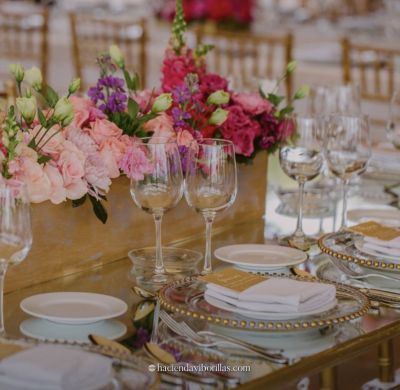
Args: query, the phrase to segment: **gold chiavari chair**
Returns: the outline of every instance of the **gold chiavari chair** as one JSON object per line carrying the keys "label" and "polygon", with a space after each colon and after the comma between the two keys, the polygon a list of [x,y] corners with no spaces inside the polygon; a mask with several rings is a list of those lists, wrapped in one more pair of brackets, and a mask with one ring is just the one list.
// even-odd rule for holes
{"label": "gold chiavari chair", "polygon": [[396,59],[400,58],[400,49],[354,43],[348,37],[342,38],[342,74],[344,83],[357,83],[360,87],[361,98],[381,102],[388,102],[392,97],[396,84]]}
{"label": "gold chiavari chair", "polygon": [[121,49],[124,54],[127,70],[138,72],[141,82],[141,87],[144,88],[146,83],[147,57],[146,53],[147,37],[147,23],[145,19],[136,22],[102,18],[84,14],[70,13],[70,23],[72,36],[73,54],[75,70],[76,75],[81,78],[83,87],[84,83],[84,69],[96,66],[95,58],[101,53],[106,52],[111,44],[117,44]]}
{"label": "gold chiavari chair", "polygon": [[[291,33],[282,36],[274,35],[256,35],[252,33],[246,32],[214,31],[207,32],[201,28],[197,28],[196,33],[198,43],[215,45],[213,49],[207,56],[208,65],[210,70],[228,77],[238,77],[242,82],[242,86],[251,88],[254,87],[254,79],[273,78],[279,75],[283,66],[292,61],[292,56],[293,38]],[[292,94],[292,78],[289,74],[286,83],[286,91],[288,99]],[[276,57],[280,54],[280,58]]]}
{"label": "gold chiavari chair", "polygon": [[41,70],[44,82],[46,82],[47,77],[48,55],[48,10],[45,8],[36,9],[32,12],[32,8],[19,12],[13,12],[2,9],[0,4],[0,59],[9,62],[20,62],[32,65],[38,66]]}

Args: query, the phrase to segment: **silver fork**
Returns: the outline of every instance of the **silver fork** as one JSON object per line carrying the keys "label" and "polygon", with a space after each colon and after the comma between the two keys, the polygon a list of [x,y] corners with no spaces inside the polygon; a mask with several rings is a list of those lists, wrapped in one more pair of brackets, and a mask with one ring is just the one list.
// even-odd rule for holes
{"label": "silver fork", "polygon": [[228,336],[216,334],[216,333],[208,331],[201,331],[197,333],[195,332],[184,322],[179,323],[164,311],[160,311],[160,318],[173,332],[188,339],[195,344],[201,347],[207,348],[208,347],[214,347],[222,344],[220,342],[214,341],[210,341],[208,337],[215,337],[232,344],[243,347],[243,348],[253,352],[263,357],[269,361],[280,364],[289,364],[289,359],[285,357],[280,353],[282,351],[268,350]]}

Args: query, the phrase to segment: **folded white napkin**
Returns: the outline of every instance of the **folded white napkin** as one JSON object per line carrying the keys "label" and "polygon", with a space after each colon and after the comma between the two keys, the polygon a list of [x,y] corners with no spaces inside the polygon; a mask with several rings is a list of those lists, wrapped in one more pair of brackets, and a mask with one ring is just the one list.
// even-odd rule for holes
{"label": "folded white napkin", "polygon": [[239,308],[258,311],[282,313],[301,312],[318,310],[318,308],[323,307],[336,300],[336,289],[333,285],[311,282],[305,282],[282,278],[270,278],[251,287],[240,293],[230,289],[211,283],[207,284],[205,294],[233,305]]}
{"label": "folded white napkin", "polygon": [[112,378],[112,363],[109,358],[99,355],[80,350],[51,345],[44,345],[31,348],[15,354],[0,361],[0,389],[15,390],[89,390],[100,389],[111,383]]}
{"label": "folded white napkin", "polygon": [[394,239],[387,241],[372,237],[366,236],[364,236],[364,245],[368,244],[369,245],[375,245],[380,247],[384,249],[399,249],[400,251],[400,237],[397,237]]}

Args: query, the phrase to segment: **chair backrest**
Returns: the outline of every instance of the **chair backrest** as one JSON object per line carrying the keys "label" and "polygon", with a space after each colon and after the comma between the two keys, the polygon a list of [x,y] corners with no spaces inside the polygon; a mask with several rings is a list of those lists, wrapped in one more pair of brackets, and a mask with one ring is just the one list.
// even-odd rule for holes
{"label": "chair backrest", "polygon": [[70,13],[70,20],[72,39],[74,64],[76,75],[82,79],[82,87],[84,84],[84,69],[96,66],[96,58],[100,53],[107,52],[110,44],[117,44],[121,49],[124,55],[127,69],[138,73],[141,81],[141,87],[144,88],[146,83],[147,57],[146,53],[147,35],[147,23],[144,18],[136,22],[104,18],[84,14]]}
{"label": "chair backrest", "polygon": [[44,82],[47,80],[48,54],[48,10],[45,8],[36,9],[33,14],[31,8],[24,12],[11,12],[6,10],[2,10],[0,5],[0,57],[14,62],[16,61],[29,63],[38,66],[41,70]]}
{"label": "chair backrest", "polygon": [[16,94],[15,84],[12,81],[8,80],[9,81],[5,81],[0,92],[0,111],[7,110],[11,105],[15,104]]}
{"label": "chair backrest", "polygon": [[[213,31],[209,32],[205,32],[202,28],[197,28],[196,33],[198,43],[207,44],[213,44],[214,48],[207,56],[208,66],[211,71],[216,72],[227,77],[239,77],[242,81],[244,87],[254,87],[254,78],[266,78],[270,79],[279,76],[284,68],[292,59],[292,53],[293,39],[291,33],[284,35],[258,35],[248,32]],[[286,92],[289,99],[292,92],[292,78],[290,74],[286,80]],[[279,54],[281,58],[277,58]]]}
{"label": "chair backrest", "polygon": [[344,83],[357,83],[360,87],[361,98],[383,102],[390,101],[396,86],[396,62],[400,57],[400,49],[375,46],[368,44],[360,44],[352,42],[348,37],[342,38],[342,74]]}

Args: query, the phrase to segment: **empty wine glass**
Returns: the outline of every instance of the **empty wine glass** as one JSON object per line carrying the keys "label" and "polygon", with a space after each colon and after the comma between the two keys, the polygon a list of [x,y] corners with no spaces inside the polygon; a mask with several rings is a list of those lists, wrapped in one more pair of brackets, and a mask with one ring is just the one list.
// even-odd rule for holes
{"label": "empty wine glass", "polygon": [[159,137],[153,137],[149,138],[142,138],[142,144],[138,146],[140,154],[142,153],[141,162],[144,167],[142,177],[131,179],[131,184],[130,189],[131,195],[136,205],[152,215],[155,223],[156,237],[155,273],[150,281],[155,285],[163,284],[167,281],[167,277],[163,261],[161,238],[161,224],[163,216],[166,212],[175,207],[182,197],[183,193],[183,178],[179,150],[176,142],[167,138]]}
{"label": "empty wine glass", "polygon": [[388,122],[386,126],[386,132],[388,140],[391,142],[396,149],[400,149],[400,94],[397,90],[393,95],[390,105],[389,112],[389,118]]}
{"label": "empty wine glass", "polygon": [[211,251],[211,239],[212,225],[217,213],[227,208],[232,205],[236,197],[237,189],[237,177],[234,145],[230,141],[218,139],[204,139],[200,144],[192,143],[189,149],[188,154],[185,191],[185,197],[189,206],[202,215],[206,224],[206,243],[204,265],[202,273],[207,274],[212,272]]}
{"label": "empty wine glass", "polygon": [[5,331],[3,307],[4,285],[5,276],[9,265],[14,265],[18,264],[24,260],[30,250],[32,243],[32,234],[30,214],[30,208],[25,188],[22,183],[14,181],[7,183],[1,183],[0,186],[0,336],[5,336]]}
{"label": "empty wine glass", "polygon": [[329,169],[333,174],[341,179],[342,183],[342,200],[343,204],[342,215],[342,222],[340,230],[344,230],[347,225],[347,190],[350,179],[356,175],[360,175],[365,171],[371,155],[371,143],[369,121],[367,116],[349,116],[333,115],[326,118],[326,129],[325,154]]}
{"label": "empty wine glass", "polygon": [[320,133],[319,120],[314,117],[302,117],[298,116],[293,119],[295,127],[295,134],[282,145],[279,152],[280,164],[283,170],[288,176],[297,181],[299,185],[298,214],[297,226],[295,231],[291,236],[282,238],[281,241],[286,242],[291,246],[295,247],[302,250],[308,250],[316,240],[305,235],[302,226],[304,186],[306,182],[316,178],[321,172],[323,165],[322,141]]}

